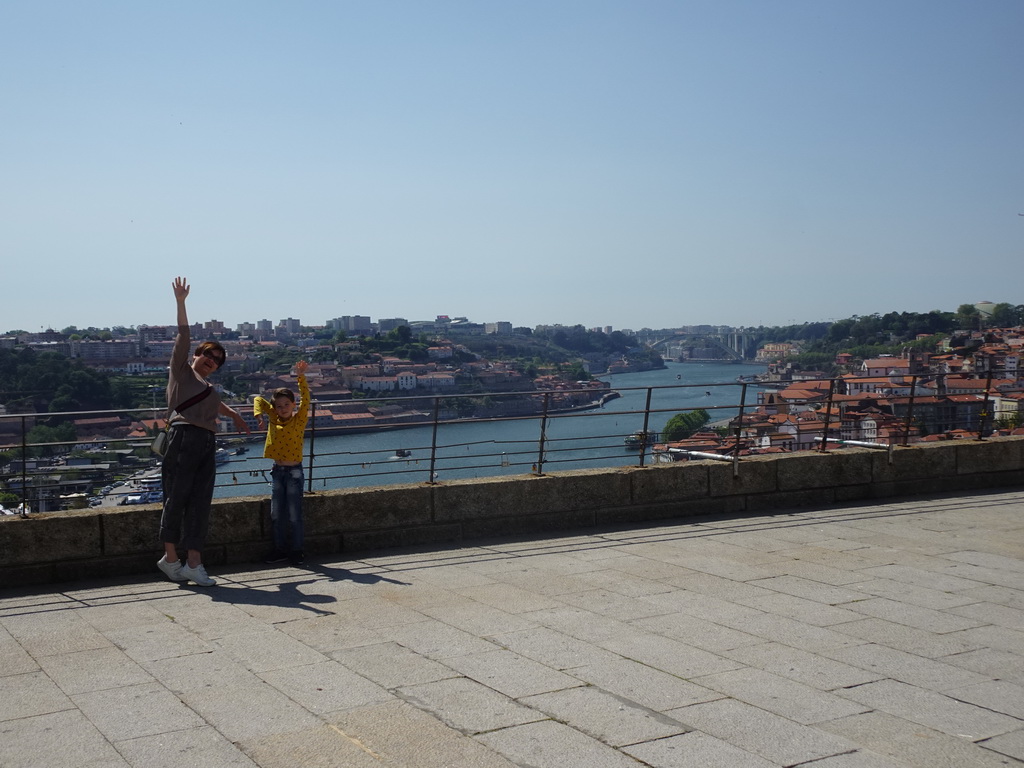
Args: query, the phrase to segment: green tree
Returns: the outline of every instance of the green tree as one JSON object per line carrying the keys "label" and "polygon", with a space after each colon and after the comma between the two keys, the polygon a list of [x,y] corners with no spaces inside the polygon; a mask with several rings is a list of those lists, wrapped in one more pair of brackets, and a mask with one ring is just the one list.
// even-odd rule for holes
{"label": "green tree", "polygon": [[989,325],[995,328],[1006,328],[1015,326],[1021,324],[1022,319],[1018,307],[1005,302],[1001,302],[993,305],[991,317],[989,319]]}
{"label": "green tree", "polygon": [[696,409],[692,411],[678,413],[670,418],[662,432],[663,438],[667,441],[676,441],[688,438],[708,423],[710,417],[705,409]]}
{"label": "green tree", "polygon": [[586,370],[581,362],[575,362],[569,366],[563,374],[567,381],[589,381],[593,378],[590,373]]}
{"label": "green tree", "polygon": [[965,303],[960,305],[956,310],[955,321],[959,328],[972,330],[978,329],[981,316],[977,308],[972,304]]}
{"label": "green tree", "polygon": [[66,422],[55,426],[37,425],[27,432],[27,443],[36,446],[29,449],[30,454],[37,456],[49,456],[63,451],[57,446],[37,445],[41,443],[70,443],[76,439],[76,433],[73,424]]}
{"label": "green tree", "polygon": [[389,331],[387,335],[388,339],[399,343],[400,344],[406,345],[410,343],[412,339],[412,331],[410,327],[406,325],[399,325],[399,326]]}

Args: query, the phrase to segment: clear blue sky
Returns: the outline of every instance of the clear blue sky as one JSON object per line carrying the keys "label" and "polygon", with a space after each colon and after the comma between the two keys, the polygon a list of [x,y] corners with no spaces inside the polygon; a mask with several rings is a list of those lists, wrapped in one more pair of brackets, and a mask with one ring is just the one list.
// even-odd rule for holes
{"label": "clear blue sky", "polygon": [[0,5],[1,139],[0,148],[0,245],[4,278],[0,330],[172,323],[174,275],[189,277],[191,320],[239,322],[293,317],[312,325],[343,315],[429,319],[439,314],[525,325],[558,323],[640,329],[696,324],[775,325],[897,310],[928,311],[981,300],[1024,301],[1024,1],[1017,0],[751,1],[583,0],[177,1],[7,0]]}

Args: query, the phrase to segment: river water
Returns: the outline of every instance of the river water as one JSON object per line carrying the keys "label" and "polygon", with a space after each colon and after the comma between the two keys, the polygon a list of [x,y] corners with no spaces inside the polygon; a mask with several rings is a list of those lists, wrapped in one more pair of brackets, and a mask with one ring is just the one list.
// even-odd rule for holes
{"label": "river water", "polygon": [[[539,466],[544,471],[639,465],[640,452],[624,448],[624,437],[644,428],[659,432],[674,414],[699,407],[707,410],[713,422],[731,418],[737,413],[742,391],[736,377],[764,372],[764,366],[711,363],[667,363],[667,369],[600,377],[622,396],[607,402],[603,408],[549,416],[544,431],[543,462],[541,451],[541,418],[444,424],[437,427],[433,472],[436,480],[529,473]],[[306,440],[307,487],[313,490],[426,482],[431,478],[432,425],[360,434],[316,436],[312,446],[314,467],[311,487],[308,475],[310,440]],[[262,442],[251,442],[248,453],[219,465],[215,497],[269,494],[269,460],[262,458]],[[747,386],[745,403],[748,408],[756,402],[756,389]],[[409,458],[395,458],[397,448],[411,451]],[[645,426],[645,410],[650,412]]]}

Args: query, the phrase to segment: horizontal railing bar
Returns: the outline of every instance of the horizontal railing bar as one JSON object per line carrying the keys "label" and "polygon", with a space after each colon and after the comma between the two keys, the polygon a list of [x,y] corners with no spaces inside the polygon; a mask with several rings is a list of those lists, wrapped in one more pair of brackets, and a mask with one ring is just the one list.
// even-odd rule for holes
{"label": "horizontal railing bar", "polygon": [[[310,441],[329,434],[343,437],[367,433],[381,434],[417,428],[434,430],[427,442],[406,443],[398,436],[395,441],[412,456],[383,458],[391,449],[381,448],[311,452],[308,470],[310,484],[395,476],[418,477],[431,481],[431,467],[439,473],[457,472],[471,476],[476,470],[509,471],[527,466],[542,474],[544,465],[595,462],[643,463],[654,444],[667,442],[657,429],[647,429],[651,416],[703,410],[724,424],[723,414],[742,420],[729,428],[736,438],[755,424],[751,416],[752,403],[747,402],[747,382],[679,382],[671,384],[625,386],[599,390],[584,388],[489,393],[443,393],[363,399],[362,405],[403,405],[423,413],[422,417],[384,424],[318,427],[315,418],[310,422]],[[923,398],[938,394],[938,389],[923,388],[923,381],[941,381],[960,374],[915,374],[892,384],[910,393],[883,397],[896,402],[887,416],[904,429],[891,431],[890,444],[844,439],[844,423],[833,411],[818,425],[827,435],[791,434],[797,445],[828,443],[889,449],[891,461],[892,444],[913,430],[930,433],[960,429],[977,432],[980,440],[1006,412],[993,413],[992,397],[1022,391],[1019,386],[992,388],[993,373],[979,379],[971,413],[959,413],[951,400],[937,409]],[[12,455],[32,450],[59,451],[85,444],[101,444],[111,453],[146,450],[152,437],[107,437],[25,443],[28,424],[119,414],[128,418],[162,420],[165,406],[48,413],[0,414],[0,423],[21,423],[20,443],[4,447]],[[127,465],[113,466],[114,458],[106,465],[48,464],[5,474],[9,487],[20,487],[23,501],[37,500],[92,486],[93,491],[105,478],[130,475],[139,468]],[[530,412],[500,416],[440,418],[448,401],[488,399],[497,406],[510,398],[527,399]],[[500,424],[511,422],[536,423],[540,439],[516,437],[460,440],[456,425]],[[552,436],[566,420],[599,416],[624,421],[626,431],[578,436]],[[267,470],[217,464],[218,484],[239,488],[267,483]],[[738,387],[739,402],[710,404],[665,400],[666,393],[704,388],[717,394],[730,387]],[[840,379],[791,382],[791,387],[815,388],[821,395],[812,405],[796,405],[802,411],[832,403]],[[611,394],[646,393],[647,405],[637,408],[616,408]],[[730,456],[670,447],[669,454],[738,461],[737,451]],[[643,432],[654,432],[656,438],[632,447],[623,441],[643,423]],[[262,441],[262,435],[230,431],[216,435],[224,441]],[[315,413],[353,401],[314,401]],[[845,384],[866,378],[878,380],[886,376],[844,377]],[[751,432],[742,439],[756,448],[756,439]],[[450,427],[452,432],[437,432],[441,427]],[[573,398],[587,402],[567,404]]]}

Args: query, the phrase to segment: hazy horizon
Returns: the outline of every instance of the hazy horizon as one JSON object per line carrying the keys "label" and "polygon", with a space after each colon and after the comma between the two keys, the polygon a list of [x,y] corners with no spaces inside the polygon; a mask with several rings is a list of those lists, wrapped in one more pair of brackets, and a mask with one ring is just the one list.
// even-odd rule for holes
{"label": "hazy horizon", "polygon": [[[833,322],[833,320],[823,321],[797,320],[793,322],[759,326],[745,326],[728,323],[687,323],[676,326],[656,326],[645,325],[633,328],[619,328],[612,326],[612,331],[674,330],[685,327],[696,327],[705,326],[755,329],[759,327],[783,327],[821,322]],[[321,328],[326,326],[326,321],[338,318],[328,318],[324,321],[310,322],[300,317],[247,319],[230,324],[219,318],[208,318],[202,319],[189,316],[190,324],[204,325],[210,321],[222,322],[226,330],[235,332],[240,323],[256,323],[260,320],[270,320],[276,329],[281,320],[289,318],[299,320],[301,325],[308,328]],[[73,323],[58,328],[52,327],[44,328],[41,332],[58,332],[74,327],[78,331],[87,331],[91,329],[99,331],[110,330],[114,328],[137,328],[142,325],[151,326],[171,326],[173,322],[143,323],[137,325],[118,323],[102,326]],[[481,324],[496,322],[510,322],[513,328],[526,327],[532,330],[540,326],[550,326],[561,325],[565,327],[583,326],[589,329],[595,328],[603,331],[608,325],[588,326],[582,323],[567,322],[563,323],[539,323],[527,325],[513,321],[481,320],[466,318],[469,322]],[[18,327],[14,327],[0,332],[1,336],[17,331],[28,334],[40,332]],[[410,322],[433,322],[434,318],[420,318],[404,317]],[[955,313],[957,308],[925,310],[922,314],[934,311],[946,313]],[[371,321],[375,326],[381,319],[395,319],[370,315]],[[885,315],[891,312],[911,312],[911,310],[891,309],[877,314]],[[961,304],[975,304],[984,302],[961,302]],[[834,320],[842,320],[851,318],[834,318]],[[451,315],[452,318],[463,316]]]}

